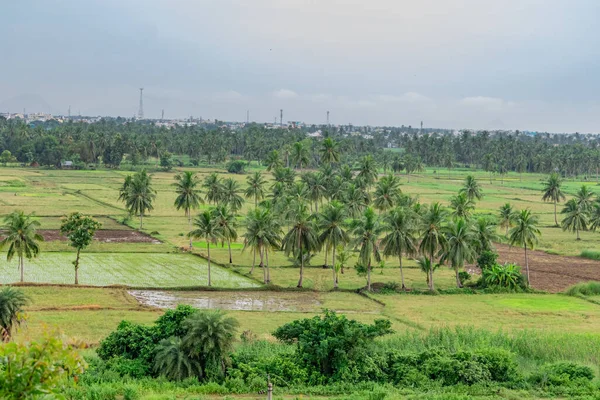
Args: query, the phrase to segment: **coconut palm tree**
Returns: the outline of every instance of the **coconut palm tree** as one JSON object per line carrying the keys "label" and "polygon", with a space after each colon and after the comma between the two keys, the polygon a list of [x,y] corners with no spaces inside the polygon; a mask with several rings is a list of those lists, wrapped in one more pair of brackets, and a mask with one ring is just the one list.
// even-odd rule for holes
{"label": "coconut palm tree", "polygon": [[528,261],[527,248],[533,250],[538,241],[538,237],[541,233],[537,226],[538,222],[538,217],[531,214],[530,209],[526,209],[515,215],[514,226],[509,233],[509,241],[511,246],[515,244],[524,247],[526,265],[527,281],[527,286],[530,286],[530,278]]}
{"label": "coconut palm tree", "polygon": [[500,207],[499,212],[499,219],[500,219],[499,223],[501,228],[505,228],[505,236],[508,237],[508,230],[512,225],[516,215],[514,209],[510,203],[506,203]]}
{"label": "coconut palm tree", "polygon": [[350,184],[347,189],[345,196],[344,202],[348,211],[348,215],[353,218],[356,218],[362,214],[364,210],[367,206],[369,202],[369,197],[368,193],[354,184]]}
{"label": "coconut palm tree", "polygon": [[219,202],[223,203],[227,205],[235,212],[242,208],[244,201],[243,197],[240,194],[242,191],[239,185],[235,180],[231,178],[223,179],[222,188],[222,193]]}
{"label": "coconut palm tree", "polygon": [[156,348],[154,368],[156,373],[171,380],[180,381],[189,378],[203,377],[203,372],[202,367],[198,360],[189,356],[189,352],[182,344],[182,339],[178,337],[171,337],[160,341]]}
{"label": "coconut palm tree", "polygon": [[450,205],[452,209],[451,215],[455,217],[460,218],[469,219],[475,207],[475,203],[467,197],[466,191],[465,193],[464,191],[451,198]]}
{"label": "coconut palm tree", "polygon": [[463,268],[465,263],[474,262],[476,254],[475,249],[476,237],[469,224],[465,219],[460,217],[452,221],[444,228],[445,240],[445,244],[441,259],[441,263],[449,262],[455,273],[457,287],[461,289],[462,285],[459,276],[459,269]]}
{"label": "coconut palm tree", "polygon": [[126,202],[126,199],[133,180],[133,176],[131,175],[127,175],[120,189],[119,190],[119,194],[118,201]]}
{"label": "coconut palm tree", "polygon": [[[201,196],[198,187],[200,184],[198,177],[192,172],[187,171],[175,176],[176,181],[174,184],[177,195],[174,204],[177,210],[184,209],[185,215],[188,219],[189,232],[192,230],[192,210],[197,209],[204,201]],[[190,239],[189,246],[190,250],[193,248],[191,237]]]}
{"label": "coconut palm tree", "polygon": [[229,260],[229,264],[232,264],[231,242],[237,240],[238,236],[237,229],[236,231],[237,225],[236,215],[234,211],[230,209],[227,205],[219,205],[212,210],[216,222],[220,227],[222,234],[221,240],[222,244],[226,241],[228,246]]}
{"label": "coconut palm tree", "polygon": [[583,205],[579,203],[574,199],[570,199],[565,205],[561,213],[565,214],[565,218],[561,221],[561,225],[564,232],[565,231],[576,232],[576,240],[580,240],[580,230],[587,230],[589,219],[587,213],[583,208]]}
{"label": "coconut palm tree", "polygon": [[333,200],[317,217],[317,226],[320,233],[318,240],[322,248],[325,248],[325,265],[327,268],[327,255],[330,248],[332,251],[332,264],[334,288],[337,288],[337,282],[335,270],[336,262],[336,247],[346,245],[349,241],[349,236],[344,228],[345,222],[346,212],[342,203]]}
{"label": "coconut palm tree", "polygon": [[339,145],[337,142],[330,138],[325,138],[321,145],[320,153],[321,161],[328,164],[339,163],[340,158]]}
{"label": "coconut palm tree", "polygon": [[[437,254],[439,252],[444,248],[446,239],[443,233],[443,222],[445,219],[447,214],[439,202],[437,202],[432,204],[424,215],[422,220],[421,237],[421,242],[419,247],[419,251],[432,262]],[[430,269],[429,284],[430,291],[434,291],[435,287],[433,277],[433,269]]]}
{"label": "coconut palm tree", "polygon": [[397,177],[393,175],[389,175],[380,179],[376,186],[373,204],[380,212],[384,212],[395,207],[397,205],[401,195],[400,184]]}
{"label": "coconut palm tree", "polygon": [[295,142],[292,149],[292,154],[291,154],[293,162],[296,168],[302,170],[302,167],[308,165],[309,161],[308,149],[304,146],[303,142]]}
{"label": "coconut palm tree", "polygon": [[4,248],[7,244],[9,247],[7,253],[7,261],[11,261],[16,254],[19,260],[20,276],[20,281],[24,282],[24,258],[31,259],[37,257],[40,251],[38,242],[44,240],[42,236],[36,232],[40,225],[39,221],[32,219],[33,214],[29,215],[25,215],[22,211],[16,211],[4,217],[4,224],[2,227],[4,238],[0,243],[0,249]]}
{"label": "coconut palm tree", "polygon": [[349,183],[353,181],[354,176],[353,172],[351,168],[347,163],[340,168],[339,175],[345,182]]}
{"label": "coconut palm tree", "polygon": [[433,272],[439,267],[439,264],[433,262],[431,258],[424,256],[417,259],[417,264],[422,272],[426,273],[426,281],[429,288],[433,287],[431,281],[433,276]]}
{"label": "coconut palm tree", "polygon": [[489,219],[484,217],[479,217],[473,224],[473,228],[475,239],[474,247],[477,255],[479,255],[485,251],[492,250],[492,243],[499,240],[499,236],[497,234],[497,227],[495,221]]}
{"label": "coconut palm tree", "polygon": [[375,161],[371,155],[366,155],[360,159],[359,173],[358,173],[357,177],[364,181],[367,188],[371,186],[377,179],[377,166]]}
{"label": "coconut palm tree", "polygon": [[367,270],[367,290],[371,292],[371,272],[373,259],[377,262],[381,262],[381,256],[379,246],[379,237],[383,229],[372,207],[367,207],[361,218],[352,220],[351,225],[351,231],[354,238],[353,245],[359,248],[359,259],[362,264]]}
{"label": "coconut palm tree", "polygon": [[565,196],[561,189],[562,181],[560,175],[556,173],[552,173],[548,178],[543,184],[543,188],[542,190],[543,194],[542,199],[544,201],[552,201],[554,205],[554,211],[555,225],[559,226],[557,218],[557,203],[561,201],[561,200],[565,200]]}
{"label": "coconut palm tree", "polygon": [[483,193],[481,188],[474,176],[468,175],[465,179],[465,183],[463,187],[460,191],[460,193],[464,193],[470,201],[479,200],[483,199]]}
{"label": "coconut palm tree", "polygon": [[249,247],[253,249],[254,253],[252,268],[250,274],[253,272],[255,264],[255,255],[258,250],[260,257],[260,266],[263,271],[263,280],[265,284],[270,283],[270,270],[267,256],[266,271],[264,261],[269,249],[275,250],[279,250],[282,238],[281,237],[282,231],[278,220],[270,208],[260,207],[248,213],[246,220],[246,227],[244,249]]}
{"label": "coconut palm tree", "polygon": [[24,321],[23,308],[29,304],[29,299],[22,290],[8,286],[7,286],[0,289],[0,335],[3,342],[9,342],[12,336],[13,330],[21,324]]}
{"label": "coconut palm tree", "polygon": [[297,202],[291,216],[292,224],[291,228],[283,239],[282,247],[287,257],[291,254],[295,257],[300,257],[300,274],[297,287],[301,289],[303,285],[304,261],[304,254],[312,252],[318,248],[318,236],[313,221],[308,212],[306,204],[302,202]]}
{"label": "coconut palm tree", "polygon": [[587,185],[583,185],[577,193],[576,192],[575,198],[577,203],[581,208],[583,212],[588,212],[591,208],[593,206],[593,202],[594,192],[589,189]]}
{"label": "coconut palm tree", "polygon": [[412,212],[404,208],[398,207],[384,217],[384,230],[389,233],[382,239],[381,244],[383,247],[383,254],[386,256],[397,256],[399,261],[402,289],[406,288],[404,279],[402,259],[403,254],[410,256],[416,254],[417,250],[417,228],[416,221]]}
{"label": "coconut palm tree", "polygon": [[223,231],[217,220],[213,215],[212,210],[206,210],[199,215],[194,221],[195,228],[187,234],[193,238],[200,238],[205,240],[207,245],[208,261],[208,286],[211,286],[211,266],[210,245],[211,243],[215,244],[223,238]]}
{"label": "coconut palm tree", "polygon": [[595,232],[600,226],[600,201],[597,201],[593,206],[590,212],[589,221],[590,227],[589,225],[590,230],[594,231]]}
{"label": "coconut palm tree", "polygon": [[267,171],[269,171],[270,172],[282,167],[283,165],[279,152],[277,150],[273,150],[269,153],[268,153],[264,163],[267,167]]}
{"label": "coconut palm tree", "polygon": [[252,175],[247,177],[246,181],[247,181],[248,186],[245,191],[245,198],[254,198],[255,202],[255,209],[258,205],[258,200],[260,199],[262,200],[265,196],[265,189],[266,181],[260,172],[256,172]]}
{"label": "coconut palm tree", "polygon": [[309,195],[309,199],[314,203],[315,207],[315,212],[318,213],[318,206],[320,201],[322,200],[326,193],[326,189],[323,175],[320,173],[316,173],[308,172],[302,175],[302,180],[306,185]]}
{"label": "coconut palm tree", "polygon": [[146,212],[153,210],[153,202],[156,196],[156,192],[152,187],[151,177],[144,168],[142,170],[134,175],[125,195],[125,202],[130,214],[135,215],[139,215],[140,219],[140,225],[139,229],[143,229],[143,218]]}
{"label": "coconut palm tree", "polygon": [[207,202],[215,204],[220,201],[223,193],[223,189],[221,181],[217,174],[218,173],[211,173],[210,175],[206,176],[202,185],[206,192],[205,197]]}

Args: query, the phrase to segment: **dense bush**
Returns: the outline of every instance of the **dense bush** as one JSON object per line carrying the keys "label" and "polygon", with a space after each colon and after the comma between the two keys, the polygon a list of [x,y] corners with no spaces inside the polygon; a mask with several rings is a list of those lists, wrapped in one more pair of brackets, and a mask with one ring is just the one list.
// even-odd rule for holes
{"label": "dense bush", "polygon": [[600,282],[592,281],[587,282],[583,282],[573,285],[566,289],[565,294],[572,296],[578,296],[576,295],[585,296],[589,296],[600,295]]}
{"label": "dense bush", "polygon": [[230,173],[240,174],[244,172],[247,164],[245,161],[239,160],[233,160],[227,164],[227,171]]}
{"label": "dense bush", "polygon": [[129,322],[130,321],[122,321],[117,327],[117,329],[111,333],[101,342],[97,352],[98,356],[105,361],[115,357],[121,357],[127,359],[141,359],[147,363],[152,363],[154,355],[154,348],[160,339],[155,326],[146,326]]}
{"label": "dense bush", "polygon": [[545,365],[538,371],[531,376],[530,379],[533,383],[544,386],[559,386],[568,385],[572,383],[577,383],[581,381],[589,381],[593,380],[594,376],[593,370],[589,367],[572,363],[562,362],[558,363]]}
{"label": "dense bush", "polygon": [[477,259],[477,266],[483,271],[497,264],[497,262],[498,254],[495,252],[490,250],[486,250],[481,253]]}
{"label": "dense bush", "polygon": [[481,281],[484,287],[499,288],[503,288],[511,290],[515,290],[524,289],[526,286],[525,279],[521,271],[520,266],[513,264],[508,264],[502,265],[496,264],[491,267],[483,270],[482,279]]}
{"label": "dense bush", "polygon": [[596,260],[600,260],[600,251],[585,249],[587,250],[583,250],[580,255],[582,257],[591,259]]}

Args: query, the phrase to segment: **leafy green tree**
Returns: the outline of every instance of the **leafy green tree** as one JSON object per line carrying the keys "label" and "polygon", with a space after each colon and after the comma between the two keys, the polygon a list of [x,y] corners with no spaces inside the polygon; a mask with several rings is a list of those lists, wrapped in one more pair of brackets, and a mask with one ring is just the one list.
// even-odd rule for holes
{"label": "leafy green tree", "polygon": [[12,337],[13,331],[25,320],[23,308],[29,304],[30,300],[21,289],[18,289],[10,286],[6,286],[0,289],[0,336],[3,342],[9,342]]}
{"label": "leafy green tree", "polygon": [[214,216],[212,210],[205,210],[195,219],[194,223],[195,229],[189,232],[189,236],[193,238],[200,238],[205,240],[207,245],[208,277],[208,286],[211,286],[211,266],[210,245],[211,243],[215,244],[223,238],[223,231],[217,220]]}
{"label": "leafy green tree", "polygon": [[318,236],[313,222],[304,203],[297,203],[292,216],[291,214],[292,224],[291,228],[283,239],[282,247],[287,257],[292,254],[296,257],[300,257],[301,261],[300,266],[300,275],[297,287],[301,289],[303,285],[304,267],[304,253],[310,253],[318,248]]}
{"label": "leafy green tree", "polygon": [[127,186],[127,190],[123,197],[127,208],[131,215],[140,215],[140,225],[139,229],[143,229],[143,218],[146,212],[153,210],[153,202],[156,196],[156,193],[152,187],[151,177],[144,168],[133,176],[130,183]]}
{"label": "leafy green tree", "polygon": [[383,232],[383,228],[380,223],[373,209],[369,206],[364,212],[361,218],[352,220],[351,225],[351,233],[354,239],[352,244],[359,249],[359,260],[366,269],[367,273],[367,290],[371,292],[371,280],[372,258],[377,262],[381,262],[381,256],[379,246],[379,235]]}
{"label": "leafy green tree", "polygon": [[514,222],[515,226],[509,231],[509,241],[511,246],[515,244],[524,247],[526,266],[527,284],[528,288],[530,284],[530,279],[527,249],[533,250],[538,241],[538,237],[541,233],[538,227],[538,217],[531,214],[530,209],[525,209],[516,215]]}
{"label": "leafy green tree", "polygon": [[255,204],[255,209],[258,205],[258,200],[260,199],[262,200],[265,196],[265,189],[266,181],[260,172],[256,172],[252,175],[247,177],[246,181],[247,181],[248,186],[245,191],[245,198],[254,198]]}
{"label": "leafy green tree", "polygon": [[413,256],[417,251],[417,230],[416,221],[411,211],[399,207],[392,211],[384,217],[384,229],[388,234],[382,239],[381,244],[383,247],[383,254],[386,256],[397,256],[399,261],[402,289],[406,288],[404,279],[402,259],[403,253],[407,256]]}
{"label": "leafy green tree", "polygon": [[317,217],[318,231],[321,233],[318,239],[322,249],[325,248],[325,266],[328,266],[327,261],[328,250],[332,249],[332,264],[334,288],[338,288],[335,270],[336,262],[336,247],[346,245],[349,241],[349,236],[345,229],[345,224],[346,212],[342,203],[333,200]]}
{"label": "leafy green tree", "polygon": [[505,236],[508,237],[508,230],[512,225],[516,216],[513,208],[510,203],[506,203],[500,207],[499,212],[499,219],[500,227],[505,229]]}
{"label": "leafy green tree", "polygon": [[[428,257],[430,263],[434,263],[435,257],[444,247],[446,243],[446,238],[443,232],[443,223],[447,214],[439,202],[435,202],[431,206],[423,216],[421,232],[422,232],[419,250],[424,256]],[[434,291],[435,289],[433,277],[433,267],[429,271],[429,278],[428,282],[430,291]]]}
{"label": "leafy green tree", "polygon": [[440,262],[449,262],[455,273],[457,287],[461,289],[462,285],[459,275],[459,270],[463,268],[465,263],[469,263],[474,262],[476,257],[475,246],[477,239],[468,222],[464,219],[460,217],[452,221],[444,228],[445,240],[445,244]]}
{"label": "leafy green tree", "polygon": [[228,363],[229,355],[233,349],[233,344],[239,323],[235,318],[229,316],[220,310],[212,310],[206,311],[196,312],[184,321],[184,327],[187,333],[183,338],[181,343],[182,347],[186,349],[191,358],[198,360],[205,377],[208,379],[222,379],[225,375],[226,368]]}
{"label": "leafy green tree", "polygon": [[75,271],[75,279],[74,283],[78,285],[78,275],[80,256],[80,252],[84,249],[88,247],[91,243],[97,230],[101,228],[102,224],[90,216],[86,216],[78,212],[74,212],[64,219],[60,227],[60,232],[68,238],[71,246],[75,248],[77,252],[75,261],[73,263]]}
{"label": "leafy green tree", "polygon": [[3,249],[6,245],[10,245],[7,252],[7,261],[11,261],[16,254],[19,260],[20,276],[20,281],[24,282],[24,258],[31,259],[37,257],[40,251],[39,242],[44,240],[42,236],[36,232],[40,225],[39,221],[31,219],[34,214],[26,215],[21,211],[16,211],[4,217],[4,223],[2,230],[5,236],[0,243],[0,249]]}
{"label": "leafy green tree", "polygon": [[216,220],[216,224],[220,227],[221,235],[221,239],[222,243],[226,240],[228,247],[229,259],[229,263],[232,264],[232,259],[231,242],[237,240],[238,236],[237,229],[237,224],[236,215],[234,211],[230,209],[227,205],[219,205],[212,210],[214,219]]}
{"label": "leafy green tree", "polygon": [[216,173],[211,173],[210,175],[206,176],[202,185],[206,192],[205,197],[207,202],[214,204],[222,200],[223,194],[223,186],[221,180]]}
{"label": "leafy green tree", "polygon": [[0,155],[0,163],[2,163],[5,167],[10,162],[14,162],[17,160],[16,159],[9,150],[5,149]]}
{"label": "leafy green tree", "polygon": [[339,145],[337,142],[330,138],[325,138],[321,145],[320,153],[321,161],[325,163],[330,164],[339,163],[340,158]]}
{"label": "leafy green tree", "polygon": [[389,175],[380,179],[376,186],[373,204],[379,211],[384,212],[393,208],[397,205],[402,193],[399,186],[400,184],[397,177],[393,175]]}
{"label": "leafy green tree", "polygon": [[161,153],[160,158],[160,164],[161,168],[165,171],[169,171],[173,168],[173,164],[172,155],[169,151],[165,151]]}
{"label": "leafy green tree", "polygon": [[465,178],[465,182],[463,188],[461,188],[460,193],[464,193],[470,201],[479,200],[483,199],[483,192],[479,184],[473,175],[469,175]]}
{"label": "leafy green tree", "polygon": [[242,191],[239,185],[236,181],[231,178],[228,178],[223,181],[222,186],[222,193],[220,197],[219,201],[227,205],[235,212],[242,208],[244,201],[243,197],[240,194]]}
{"label": "leafy green tree", "polygon": [[[183,209],[185,211],[185,215],[188,219],[189,231],[192,231],[192,210],[197,209],[204,201],[201,196],[201,192],[198,188],[200,182],[197,176],[193,172],[187,171],[177,175],[175,177],[176,182],[174,184],[177,196],[174,203],[177,210]],[[190,236],[189,247],[191,251],[193,246],[191,237]]]}
{"label": "leafy green tree", "polygon": [[562,181],[561,177],[556,173],[552,173],[545,182],[542,190],[543,194],[542,199],[544,201],[552,201],[554,205],[554,217],[556,226],[559,226],[557,218],[557,203],[561,201],[561,200],[565,200],[565,196],[561,189]]}
{"label": "leafy green tree", "polygon": [[584,209],[584,205],[578,202],[574,199],[570,199],[565,205],[561,213],[565,214],[565,218],[561,222],[561,226],[564,231],[576,232],[576,240],[580,240],[580,231],[583,230],[584,231],[588,229],[589,219],[587,213]]}

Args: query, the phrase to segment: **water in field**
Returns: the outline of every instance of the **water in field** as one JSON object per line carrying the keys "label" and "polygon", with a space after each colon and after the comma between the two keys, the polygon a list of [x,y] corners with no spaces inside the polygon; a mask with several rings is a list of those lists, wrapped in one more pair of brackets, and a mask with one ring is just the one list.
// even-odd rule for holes
{"label": "water in field", "polygon": [[127,292],[134,297],[141,303],[148,306],[163,308],[174,308],[179,304],[185,304],[201,309],[219,309],[245,311],[304,311],[317,308],[322,304],[312,296],[302,294],[287,298],[279,293],[251,292],[174,292],[147,290],[132,290]]}

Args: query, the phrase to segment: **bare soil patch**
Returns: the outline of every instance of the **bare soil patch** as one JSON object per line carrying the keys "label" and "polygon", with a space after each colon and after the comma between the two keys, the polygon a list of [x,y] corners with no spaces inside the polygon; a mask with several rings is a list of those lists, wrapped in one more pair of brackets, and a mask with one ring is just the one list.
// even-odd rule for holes
{"label": "bare soil patch", "polygon": [[[541,251],[528,251],[528,255],[530,274],[531,286],[536,289],[545,290],[551,292],[559,292],[576,283],[591,280],[600,281],[600,261],[592,260],[579,257],[573,257],[547,254]],[[512,247],[502,244],[494,244],[499,255],[499,263],[511,262],[522,266],[522,272],[525,273],[525,258],[523,248],[517,247]]]}
{"label": "bare soil patch", "polygon": [[[160,244],[161,241],[151,236],[141,232],[133,230],[101,230],[96,231],[94,240],[106,243],[149,243]],[[67,239],[65,236],[61,235],[59,230],[47,230],[41,229],[37,232],[43,237],[45,241],[66,241]]]}

